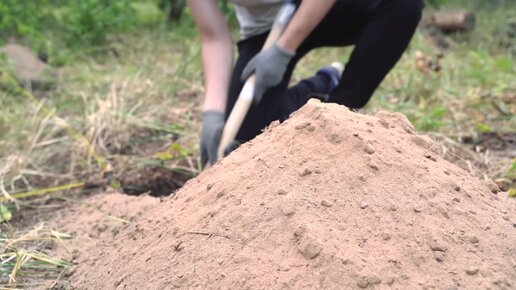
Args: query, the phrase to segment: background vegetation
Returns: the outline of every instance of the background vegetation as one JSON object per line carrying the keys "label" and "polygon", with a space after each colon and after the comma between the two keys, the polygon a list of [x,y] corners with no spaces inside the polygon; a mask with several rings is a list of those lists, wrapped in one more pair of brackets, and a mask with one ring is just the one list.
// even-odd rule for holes
{"label": "background vegetation", "polygon": [[[113,187],[125,192],[161,194],[153,186],[172,191],[198,172],[197,159],[199,121],[203,87],[199,57],[200,49],[196,31],[189,10],[182,10],[184,0],[2,0],[0,4],[0,44],[16,43],[25,45],[49,65],[55,76],[50,86],[40,90],[15,79],[12,62],[0,53],[0,221],[6,221],[0,232],[0,241],[5,248],[0,269],[0,283],[13,282],[19,273],[61,273],[54,269],[68,266],[67,262],[45,256],[41,252],[41,240],[62,240],[70,236],[41,227],[36,231],[25,230],[35,225],[30,216],[41,217],[44,206],[64,200],[80,199],[85,192]],[[370,113],[380,110],[399,111],[407,115],[417,128],[432,135],[455,154],[468,151],[461,157],[492,178],[516,179],[516,163],[507,162],[508,158],[475,146],[485,133],[515,132],[516,124],[516,79],[514,58],[516,53],[516,9],[514,0],[428,0],[426,9],[468,9],[476,13],[477,25],[475,31],[445,36],[452,46],[444,52],[431,44],[422,32],[418,31],[403,58],[377,91],[363,112]],[[351,48],[325,49],[311,52],[296,68],[294,82],[310,75],[320,67],[336,60],[346,62]],[[416,53],[422,54],[429,62],[438,63],[442,69],[425,73],[414,67]],[[220,1],[223,10],[237,33],[233,8],[224,1]],[[143,183],[132,176],[150,180]]]}

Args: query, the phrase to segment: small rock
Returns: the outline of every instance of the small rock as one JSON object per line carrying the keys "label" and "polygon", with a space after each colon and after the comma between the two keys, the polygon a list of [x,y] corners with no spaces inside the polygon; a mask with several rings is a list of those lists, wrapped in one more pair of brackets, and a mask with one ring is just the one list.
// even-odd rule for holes
{"label": "small rock", "polygon": [[309,132],[311,132],[315,131],[316,128],[315,127],[311,125],[312,126],[309,126],[305,129]]}
{"label": "small rock", "polygon": [[446,249],[445,245],[440,242],[436,240],[433,241],[429,244],[431,245],[429,245],[432,251],[442,252],[446,252],[447,249]]}
{"label": "small rock", "polygon": [[502,217],[504,220],[509,221],[510,220],[509,216],[506,215]]}
{"label": "small rock", "polygon": [[183,285],[186,281],[186,277],[182,275],[179,275],[173,279],[171,283],[174,288],[182,288]]}
{"label": "small rock", "polygon": [[287,195],[287,191],[284,189],[279,189],[277,192],[278,195]]}
{"label": "small rock", "polygon": [[375,276],[370,276],[369,275],[368,280],[369,285],[376,285],[381,283],[381,279],[379,277]]}
{"label": "small rock", "polygon": [[295,127],[296,130],[301,130],[306,128],[310,126],[312,124],[309,122],[304,122],[297,124]]}
{"label": "small rock", "polygon": [[300,171],[299,175],[302,177],[310,175],[313,172],[308,168],[306,167]]}
{"label": "small rock", "polygon": [[471,236],[469,239],[469,241],[473,244],[477,244],[479,243],[479,239],[475,236]]}
{"label": "small rock", "polygon": [[369,167],[377,171],[379,170],[379,166],[374,162],[370,162],[369,165]]}
{"label": "small rock", "polygon": [[381,283],[381,279],[375,276],[363,276],[361,277],[360,277],[357,283],[357,285],[361,288],[368,288],[369,286],[373,286]]}
{"label": "small rock", "polygon": [[396,211],[397,209],[395,205],[392,205],[388,208],[392,211]]}
{"label": "small rock", "polygon": [[416,213],[421,213],[421,209],[416,207],[412,209],[414,210],[413,211]]}
{"label": "small rock", "polygon": [[444,253],[442,252],[434,252],[434,257],[437,262],[441,262],[440,263],[444,261]]}
{"label": "small rock", "polygon": [[360,175],[359,178],[360,181],[365,182],[366,180],[365,176],[364,175]]}
{"label": "small rock", "polygon": [[501,191],[506,192],[509,190],[512,184],[511,180],[504,178],[499,178],[494,181],[498,186]]}
{"label": "small rock", "polygon": [[294,235],[297,240],[301,239],[306,231],[307,230],[303,227],[301,227],[297,228],[294,232]]}
{"label": "small rock", "polygon": [[436,157],[429,153],[426,153],[425,156],[426,158],[431,160],[435,162],[437,161]]}
{"label": "small rock", "polygon": [[366,277],[361,277],[357,283],[357,284],[359,287],[364,289],[368,287],[369,285],[367,280]]}
{"label": "small rock", "polygon": [[456,197],[452,200],[455,202],[459,203],[460,202],[460,198]]}
{"label": "small rock", "polygon": [[312,243],[308,243],[310,244],[307,244],[301,252],[301,253],[305,259],[310,260],[315,259],[320,253],[322,249],[319,246]]}
{"label": "small rock", "polygon": [[368,154],[374,154],[375,152],[375,150],[373,146],[369,144],[366,144],[365,148],[364,146],[364,151]]}
{"label": "small rock", "polygon": [[299,176],[306,176],[312,174],[312,170],[311,170],[307,167],[303,168],[299,173]]}
{"label": "small rock", "polygon": [[281,208],[281,212],[286,216],[288,217],[292,217],[295,214],[296,208],[294,204],[286,203],[287,204],[282,204]]}
{"label": "small rock", "polygon": [[446,209],[442,207],[438,207],[438,209],[442,216],[448,219],[450,219],[450,217],[447,210]]}
{"label": "small rock", "polygon": [[327,207],[332,207],[333,204],[330,202],[326,200],[322,200],[321,203],[322,206]]}
{"label": "small rock", "polygon": [[472,267],[465,270],[465,271],[468,275],[472,276],[477,274],[479,270],[479,268],[477,267]]}
{"label": "small rock", "polygon": [[386,241],[391,239],[391,236],[387,233],[383,233],[382,236],[383,240]]}
{"label": "small rock", "polygon": [[461,190],[460,186],[456,183],[452,183],[452,186],[453,190],[454,190],[458,192]]}
{"label": "small rock", "polygon": [[368,206],[368,204],[364,202],[361,202],[360,205],[361,210],[362,209],[366,209]]}
{"label": "small rock", "polygon": [[487,180],[485,183],[486,185],[492,193],[496,194],[501,191],[499,187],[496,183],[491,180]]}

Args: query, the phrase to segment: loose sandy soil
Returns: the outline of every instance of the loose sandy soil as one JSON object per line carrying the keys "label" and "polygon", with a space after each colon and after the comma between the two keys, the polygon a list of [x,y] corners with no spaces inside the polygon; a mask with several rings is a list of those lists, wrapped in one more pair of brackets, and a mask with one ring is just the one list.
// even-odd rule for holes
{"label": "loose sandy soil", "polygon": [[[264,133],[188,183],[173,196],[162,200],[150,197],[130,197],[115,193],[97,196],[74,209],[71,216],[77,223],[62,223],[64,230],[75,232],[82,244],[73,251],[74,266],[71,282],[74,289],[169,289],[173,288],[224,289],[509,289],[516,287],[516,235],[515,202],[498,193],[498,187],[491,181],[485,182],[440,157],[439,148],[427,137],[418,134],[402,114],[381,112],[373,116],[360,115],[340,106],[312,101],[283,124],[275,124]],[[128,219],[130,224],[112,217]],[[91,208],[91,203],[103,211]]]}

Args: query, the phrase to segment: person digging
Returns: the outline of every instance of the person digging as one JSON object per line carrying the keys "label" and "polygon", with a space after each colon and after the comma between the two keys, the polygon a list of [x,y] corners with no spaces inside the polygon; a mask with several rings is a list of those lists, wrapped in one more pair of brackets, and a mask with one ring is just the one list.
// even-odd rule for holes
{"label": "person digging", "polygon": [[[282,6],[282,0],[228,0],[235,4],[235,9],[240,28],[240,40],[237,44],[239,57],[233,65],[233,45],[229,27],[215,0],[187,0],[200,34],[202,47],[202,58],[205,86],[205,95],[200,145],[201,165],[214,164],[218,158],[217,152],[225,123],[248,77],[254,73],[256,77],[253,99],[254,103],[245,117],[235,139],[237,143],[247,142],[259,134],[267,125],[276,120],[283,121],[292,113],[307,103],[314,95],[322,101],[340,104],[352,109],[358,109],[365,106],[373,93],[388,73],[398,61],[408,45],[420,20],[424,4],[422,0],[294,0],[297,10],[283,33],[271,47],[262,50],[275,18]],[[355,45],[344,70],[342,63],[334,63],[317,71],[315,75],[291,87],[288,86],[293,70],[300,59],[312,50],[321,47],[340,47]],[[235,149],[233,144],[226,152]]]}

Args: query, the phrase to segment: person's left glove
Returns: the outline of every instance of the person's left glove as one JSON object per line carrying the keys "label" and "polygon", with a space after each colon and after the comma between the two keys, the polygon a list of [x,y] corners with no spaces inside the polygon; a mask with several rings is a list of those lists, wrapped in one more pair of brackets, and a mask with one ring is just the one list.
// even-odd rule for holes
{"label": "person's left glove", "polygon": [[204,167],[208,162],[212,165],[216,163],[217,159],[218,148],[220,143],[221,137],[224,127],[225,122],[224,113],[217,111],[205,111],[203,114],[203,124],[201,132],[200,152],[201,154],[201,166]]}
{"label": "person's left glove", "polygon": [[283,78],[289,63],[295,54],[294,52],[288,51],[275,44],[272,46],[262,51],[252,58],[246,66],[241,76],[241,79],[244,83],[254,72],[256,76],[255,88],[253,98],[255,104],[258,104],[267,90],[279,84]]}

